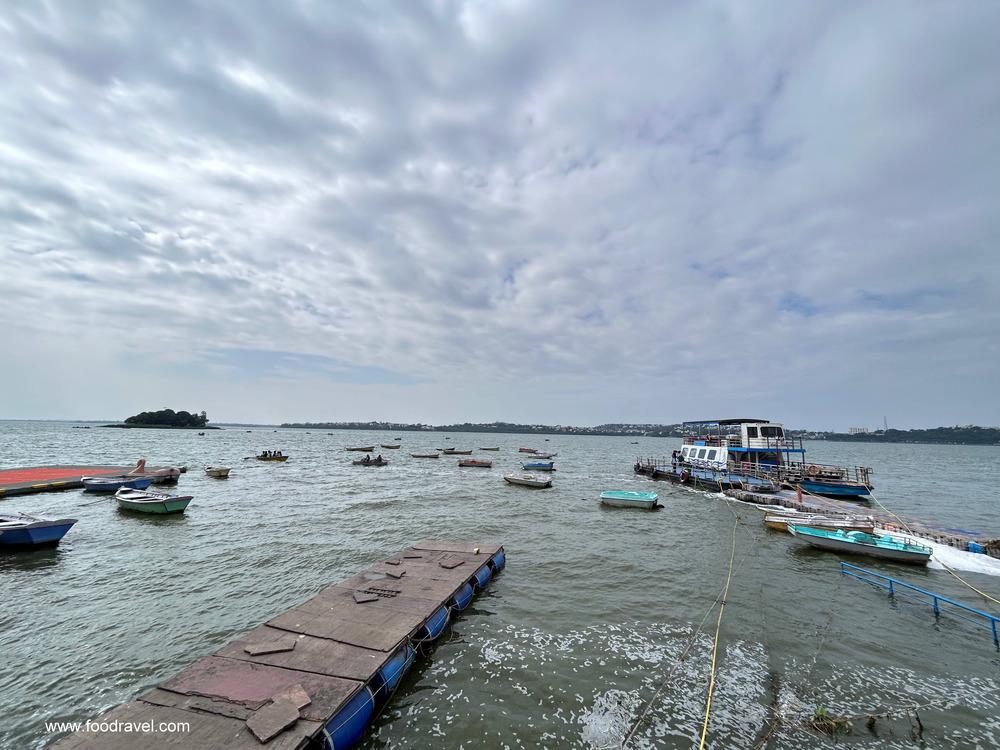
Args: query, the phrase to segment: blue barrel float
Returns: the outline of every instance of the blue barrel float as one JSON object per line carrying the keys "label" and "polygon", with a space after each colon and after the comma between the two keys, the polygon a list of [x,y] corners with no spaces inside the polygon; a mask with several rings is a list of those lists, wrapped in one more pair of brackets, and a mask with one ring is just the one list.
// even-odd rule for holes
{"label": "blue barrel float", "polygon": [[465,609],[472,600],[474,593],[473,587],[470,583],[466,582],[459,591],[455,593],[449,602],[448,606],[454,610],[461,611]]}
{"label": "blue barrel float", "polygon": [[371,691],[379,705],[384,704],[398,685],[401,679],[413,662],[416,652],[409,642],[406,642],[379,670],[370,682]]}
{"label": "blue barrel float", "polygon": [[505,566],[505,552],[502,548],[492,556],[488,564],[492,567],[494,573],[500,572]]}
{"label": "blue barrel float", "polygon": [[443,631],[449,620],[449,611],[446,606],[442,606],[423,624],[417,634],[416,639],[421,642],[425,642],[435,640]]}
{"label": "blue barrel float", "polygon": [[372,694],[367,684],[331,718],[326,723],[323,730],[324,740],[324,750],[344,750],[353,746],[359,741],[374,713],[374,702]]}
{"label": "blue barrel float", "polygon": [[492,571],[488,562],[478,569],[473,575],[472,579],[475,583],[476,588],[479,590],[483,589],[489,582],[492,576]]}

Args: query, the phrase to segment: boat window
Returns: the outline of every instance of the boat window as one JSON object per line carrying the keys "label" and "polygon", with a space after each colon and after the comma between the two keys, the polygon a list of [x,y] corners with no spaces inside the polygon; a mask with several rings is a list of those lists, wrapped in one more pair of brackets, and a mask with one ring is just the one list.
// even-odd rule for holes
{"label": "boat window", "polygon": [[710,460],[714,460],[715,459],[717,454],[717,449],[713,449],[708,452],[708,456],[706,457]]}
{"label": "boat window", "polygon": [[698,455],[698,459],[702,459],[705,457],[706,451],[707,449],[703,448],[699,450]]}
{"label": "boat window", "polygon": [[748,438],[758,438],[758,430],[756,426],[747,426],[747,434]]}
{"label": "boat window", "polygon": [[761,435],[764,437],[782,437],[782,430],[780,427],[772,426],[762,426],[761,429]]}
{"label": "boat window", "polygon": [[682,448],[682,456],[687,457],[689,450],[690,449],[686,446]]}

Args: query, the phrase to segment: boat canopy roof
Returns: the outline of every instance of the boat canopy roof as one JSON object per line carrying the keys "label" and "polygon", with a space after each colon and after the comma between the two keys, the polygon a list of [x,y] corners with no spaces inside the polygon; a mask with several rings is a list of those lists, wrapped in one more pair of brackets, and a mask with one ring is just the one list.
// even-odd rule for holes
{"label": "boat canopy roof", "polygon": [[765,419],[738,418],[734,419],[720,419],[708,420],[686,421],[681,424],[685,425],[732,425],[749,423],[752,424],[770,424],[772,421]]}

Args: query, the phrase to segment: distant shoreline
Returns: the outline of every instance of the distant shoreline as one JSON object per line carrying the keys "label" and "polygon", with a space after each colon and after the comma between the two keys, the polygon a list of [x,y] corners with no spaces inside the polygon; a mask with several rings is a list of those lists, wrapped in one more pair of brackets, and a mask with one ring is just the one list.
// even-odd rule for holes
{"label": "distant shoreline", "polygon": [[160,425],[130,424],[119,423],[117,424],[105,424],[97,425],[97,427],[127,429],[158,429],[181,430],[196,430],[200,431],[209,430],[219,430],[223,428],[215,426],[207,426],[197,427],[170,425]]}

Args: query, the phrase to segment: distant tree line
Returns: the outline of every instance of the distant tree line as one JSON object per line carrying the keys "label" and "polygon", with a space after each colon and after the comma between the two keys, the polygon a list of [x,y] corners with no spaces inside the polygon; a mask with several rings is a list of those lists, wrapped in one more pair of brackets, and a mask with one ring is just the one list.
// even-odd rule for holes
{"label": "distant tree line", "polygon": [[192,428],[205,428],[209,420],[205,411],[195,414],[183,410],[175,412],[171,409],[164,409],[157,411],[145,411],[126,419],[124,423],[133,426],[146,426]]}
{"label": "distant tree line", "polygon": [[1000,428],[994,428],[969,425],[961,426],[906,430],[889,429],[868,433],[851,434],[841,433],[819,433],[823,438],[834,441],[910,443],[989,445],[1000,444]]}

